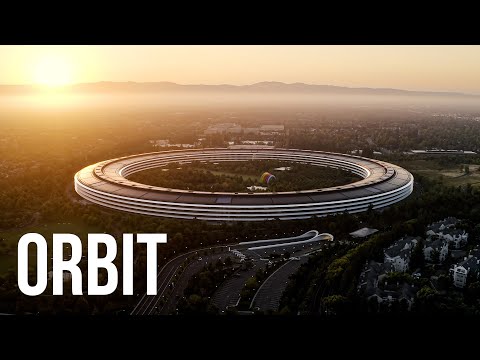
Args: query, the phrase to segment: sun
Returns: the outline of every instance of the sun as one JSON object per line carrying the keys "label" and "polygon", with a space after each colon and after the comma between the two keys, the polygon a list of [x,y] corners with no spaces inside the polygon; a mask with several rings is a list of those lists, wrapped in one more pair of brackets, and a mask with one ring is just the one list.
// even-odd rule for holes
{"label": "sun", "polygon": [[64,86],[72,83],[72,71],[71,64],[63,58],[59,57],[52,56],[48,56],[39,60],[35,67],[34,73],[35,83],[51,87]]}

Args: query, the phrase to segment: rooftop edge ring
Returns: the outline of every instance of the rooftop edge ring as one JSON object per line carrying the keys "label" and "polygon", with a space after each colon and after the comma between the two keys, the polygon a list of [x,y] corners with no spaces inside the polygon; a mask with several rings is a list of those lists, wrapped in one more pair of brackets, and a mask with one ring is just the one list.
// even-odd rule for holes
{"label": "rooftop edge ring", "polygon": [[[328,152],[292,149],[236,149],[214,148],[209,149],[179,150],[139,154],[103,161],[86,167],[76,173],[74,177],[75,191],[82,197],[90,202],[117,210],[147,215],[172,218],[217,221],[258,221],[279,219],[284,220],[302,219],[345,212],[353,213],[365,211],[371,206],[376,209],[391,205],[404,199],[412,193],[414,180],[412,174],[397,165],[364,157]],[[128,180],[128,175],[148,169],[165,166],[170,163],[186,164],[195,161],[202,163],[252,160],[282,160],[290,162],[342,169],[360,175],[362,179],[354,183],[328,188],[288,192],[253,193],[245,192],[208,192],[157,187],[138,183]]]}

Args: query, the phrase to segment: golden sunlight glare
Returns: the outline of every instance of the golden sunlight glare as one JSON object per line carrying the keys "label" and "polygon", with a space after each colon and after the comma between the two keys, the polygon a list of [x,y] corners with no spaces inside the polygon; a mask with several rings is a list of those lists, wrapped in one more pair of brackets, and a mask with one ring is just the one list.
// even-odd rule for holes
{"label": "golden sunlight glare", "polygon": [[59,57],[44,57],[36,64],[34,76],[35,78],[35,83],[48,86],[60,86],[70,84],[72,81],[72,70],[70,64],[66,60]]}

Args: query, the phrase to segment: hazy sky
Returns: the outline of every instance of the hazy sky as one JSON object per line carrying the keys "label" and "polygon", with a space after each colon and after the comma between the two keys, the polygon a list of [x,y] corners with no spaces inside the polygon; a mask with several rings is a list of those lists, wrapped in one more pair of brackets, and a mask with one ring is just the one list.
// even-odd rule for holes
{"label": "hazy sky", "polygon": [[0,84],[93,82],[100,81],[169,81],[185,84],[249,84],[262,81],[298,82],[358,87],[383,87],[416,90],[452,91],[480,93],[480,46],[244,46],[194,46],[0,46]]}

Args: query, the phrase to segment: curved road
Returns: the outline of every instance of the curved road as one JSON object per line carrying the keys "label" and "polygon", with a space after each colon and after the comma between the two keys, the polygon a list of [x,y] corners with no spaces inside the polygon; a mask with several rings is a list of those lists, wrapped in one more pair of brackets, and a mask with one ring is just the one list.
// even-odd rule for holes
{"label": "curved road", "polygon": [[268,277],[259,288],[251,302],[250,309],[254,308],[263,311],[278,311],[281,297],[288,283],[290,275],[296,272],[302,264],[307,262],[308,258],[309,257],[305,256],[300,258],[300,260],[289,260]]}
{"label": "curved road", "polygon": [[[250,309],[254,308],[263,311],[278,311],[281,297],[289,281],[289,277],[299,269],[301,265],[307,262],[309,255],[317,250],[309,251],[301,255],[291,258],[283,265],[270,275],[262,284],[256,293],[250,304]],[[327,233],[323,233],[316,236],[322,240],[327,241],[333,241],[333,236]],[[308,242],[312,240],[305,240]]]}
{"label": "curved road", "polygon": [[[229,248],[234,249],[234,248],[247,250],[246,247],[253,244],[262,244],[262,248],[267,249],[272,247],[292,245],[298,243],[330,240],[334,238],[329,234],[320,234],[315,230],[311,230],[301,235],[288,238],[272,239],[238,243],[239,244],[219,245],[197,249],[177,256],[166,263],[159,271],[157,277],[157,295],[148,295],[144,294],[130,314],[133,315],[151,315],[159,313],[157,310],[161,298],[166,294],[168,287],[172,282],[177,271],[180,266],[189,256],[205,250],[214,249],[223,249],[226,253]],[[165,305],[168,305],[166,310],[171,309],[172,303],[172,299],[168,299],[168,301],[160,310],[164,310]],[[185,271],[189,268],[190,264]]]}

